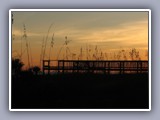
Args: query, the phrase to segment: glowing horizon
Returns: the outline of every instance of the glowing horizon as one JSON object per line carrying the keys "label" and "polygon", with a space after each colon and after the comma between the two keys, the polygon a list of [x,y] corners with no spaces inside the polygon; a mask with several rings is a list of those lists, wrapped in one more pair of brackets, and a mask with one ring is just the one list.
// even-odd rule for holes
{"label": "glowing horizon", "polygon": [[[29,43],[30,47],[30,59],[32,55],[32,61],[34,66],[40,64],[40,57],[42,45],[43,37],[46,41],[47,32],[52,23],[53,24],[49,32],[47,45],[46,46],[46,52],[45,59],[49,59],[48,58],[51,52],[50,59],[57,59],[58,54],[62,46],[65,42],[67,35],[67,40],[71,40],[67,46],[71,52],[67,54],[69,59],[78,59],[82,52],[82,59],[86,59],[87,56],[93,59],[93,55],[97,46],[98,51],[98,57],[102,52],[104,59],[114,59],[114,54],[118,54],[119,50],[124,50],[128,54],[131,49],[134,48],[139,51],[142,60],[148,60],[148,57],[146,55],[146,51],[148,51],[148,12],[111,12],[107,11],[103,12],[21,12],[15,11],[17,12],[13,12],[13,16],[14,20],[12,26],[12,57],[14,57],[23,53],[22,60],[26,66],[27,65],[26,42],[24,38],[22,38],[24,31],[23,24],[25,24],[27,39]],[[65,46],[64,46],[59,56],[59,59],[65,59]],[[53,33],[54,35],[54,43],[53,47],[50,53],[50,49]],[[110,57],[106,58],[105,53]],[[76,56],[71,56],[74,54]]]}

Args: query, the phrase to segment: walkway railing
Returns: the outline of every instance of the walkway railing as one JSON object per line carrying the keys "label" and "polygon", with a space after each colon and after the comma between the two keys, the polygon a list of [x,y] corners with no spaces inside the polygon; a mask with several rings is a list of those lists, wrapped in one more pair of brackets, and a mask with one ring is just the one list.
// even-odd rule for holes
{"label": "walkway railing", "polygon": [[139,61],[135,60],[133,61],[129,60],[125,61],[118,60],[120,61],[114,60],[115,61],[105,60],[98,61],[94,60],[43,60],[43,73],[46,73],[46,70],[49,75],[51,71],[54,71],[56,73],[91,73],[103,73],[108,74],[117,73],[121,74],[128,73],[139,73],[148,72],[148,61]]}

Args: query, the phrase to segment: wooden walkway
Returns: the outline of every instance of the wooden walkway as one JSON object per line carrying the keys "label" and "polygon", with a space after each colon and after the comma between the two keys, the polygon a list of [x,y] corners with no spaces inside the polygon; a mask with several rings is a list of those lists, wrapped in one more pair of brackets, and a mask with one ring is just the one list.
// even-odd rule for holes
{"label": "wooden walkway", "polygon": [[50,74],[51,71],[53,71],[56,73],[101,73],[108,74],[117,73],[121,74],[128,73],[139,73],[148,72],[148,61],[132,61],[126,60],[128,61],[124,61],[118,60],[120,61],[114,60],[116,61],[104,60],[98,60],[100,61],[92,60],[43,60],[43,71],[44,75],[46,73]]}

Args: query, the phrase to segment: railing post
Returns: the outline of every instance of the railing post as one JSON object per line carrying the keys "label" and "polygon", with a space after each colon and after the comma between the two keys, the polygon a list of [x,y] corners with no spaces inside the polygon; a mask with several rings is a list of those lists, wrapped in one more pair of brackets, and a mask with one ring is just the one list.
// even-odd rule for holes
{"label": "railing post", "polygon": [[58,63],[58,75],[60,71],[59,70],[59,61],[57,61]]}
{"label": "railing post", "polygon": [[77,62],[77,74],[79,72],[78,61]]}
{"label": "railing post", "polygon": [[64,75],[64,59],[63,62],[63,67],[61,68],[63,68],[62,72]]}
{"label": "railing post", "polygon": [[122,63],[123,67],[122,65],[123,69],[122,67],[123,73],[124,75],[124,67],[125,69],[124,64],[124,60]]}
{"label": "railing post", "polygon": [[140,61],[140,71],[142,74],[142,61]]}
{"label": "railing post", "polygon": [[122,74],[122,66],[120,61],[120,74]]}
{"label": "railing post", "polygon": [[108,61],[108,74],[110,74],[110,61]]}
{"label": "railing post", "polygon": [[138,72],[138,61],[136,62],[137,64],[137,74]]}
{"label": "railing post", "polygon": [[50,60],[48,60],[48,76],[50,73]]}
{"label": "railing post", "polygon": [[104,74],[106,74],[106,61],[104,61]]}
{"label": "railing post", "polygon": [[42,63],[43,69],[42,67],[43,71],[43,76],[45,74],[44,71],[45,73],[45,68],[44,67],[45,63],[44,59]]}

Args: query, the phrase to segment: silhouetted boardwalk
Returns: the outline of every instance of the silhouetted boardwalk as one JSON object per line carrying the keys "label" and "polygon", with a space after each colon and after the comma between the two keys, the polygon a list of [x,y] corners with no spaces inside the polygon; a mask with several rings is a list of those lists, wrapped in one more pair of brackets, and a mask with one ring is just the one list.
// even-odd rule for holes
{"label": "silhouetted boardwalk", "polygon": [[138,60],[133,61],[129,60],[125,61],[118,60],[120,61],[114,60],[116,61],[102,60],[98,60],[100,61],[94,60],[43,60],[43,72],[44,74],[46,70],[49,75],[51,70],[57,73],[89,73],[103,73],[107,74],[116,73],[124,74],[125,73],[139,73],[148,72],[148,61],[136,61]]}

